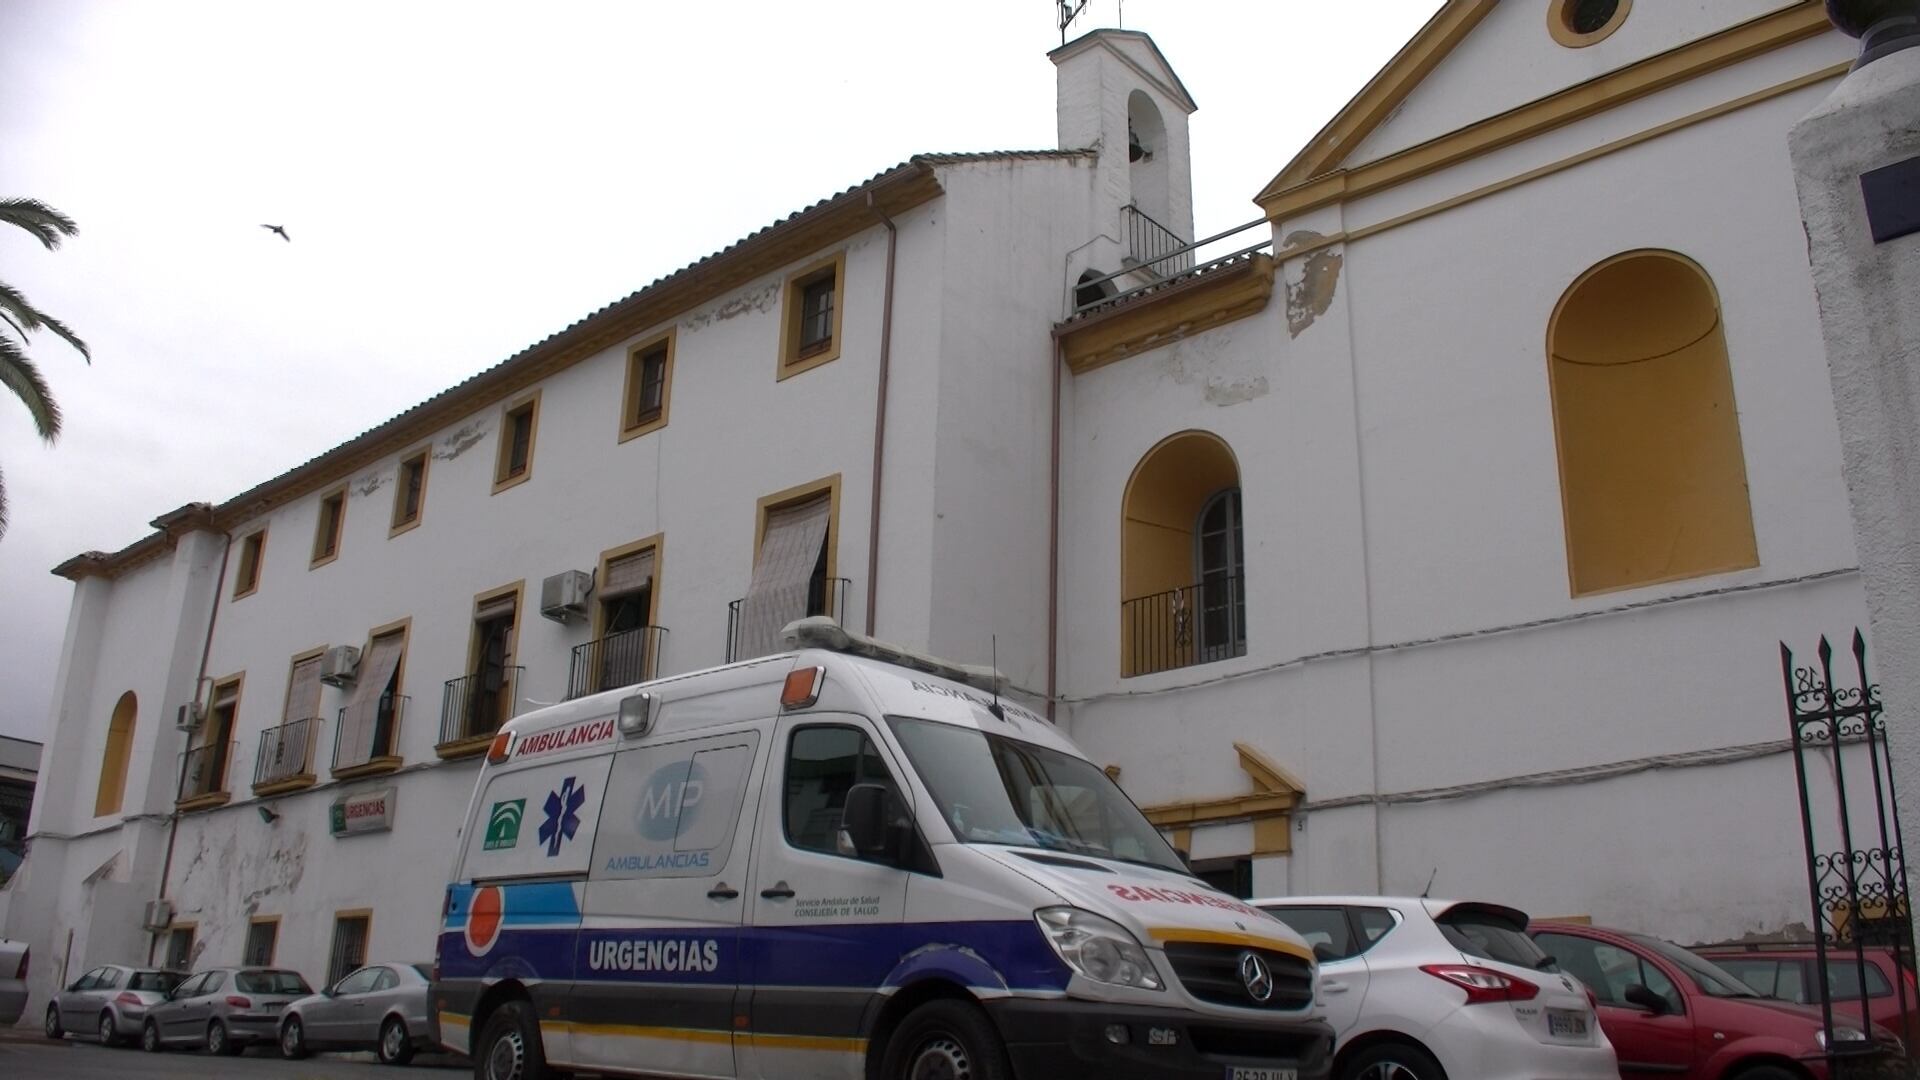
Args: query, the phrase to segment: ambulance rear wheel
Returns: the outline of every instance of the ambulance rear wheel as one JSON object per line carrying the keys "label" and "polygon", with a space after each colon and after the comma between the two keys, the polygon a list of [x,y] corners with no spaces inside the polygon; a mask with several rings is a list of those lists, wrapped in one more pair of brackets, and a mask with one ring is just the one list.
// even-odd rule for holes
{"label": "ambulance rear wheel", "polygon": [[488,1018],[474,1056],[475,1080],[557,1080],[565,1074],[547,1068],[538,1023],[530,1002],[510,1001],[499,1006]]}
{"label": "ambulance rear wheel", "polygon": [[1011,1071],[1003,1044],[989,1019],[976,1007],[956,1000],[942,999],[926,1003],[907,1015],[890,1037],[882,1063],[881,1080],[1010,1080]]}

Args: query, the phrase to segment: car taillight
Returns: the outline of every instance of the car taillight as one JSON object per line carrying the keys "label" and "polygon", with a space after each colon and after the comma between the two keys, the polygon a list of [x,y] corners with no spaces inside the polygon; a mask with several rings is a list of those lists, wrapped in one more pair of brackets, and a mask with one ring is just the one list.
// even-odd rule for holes
{"label": "car taillight", "polygon": [[137,1007],[143,1007],[144,1003],[139,996],[131,992],[123,992],[115,998],[115,1004],[124,1006]]}
{"label": "car taillight", "polygon": [[235,995],[231,995],[225,998],[226,1004],[232,1007],[240,1009],[251,1009],[253,1004],[249,998]]}
{"label": "car taillight", "polygon": [[1474,965],[1422,965],[1421,970],[1466,992],[1466,1004],[1474,1004],[1532,1000],[1538,993],[1538,986],[1526,980]]}

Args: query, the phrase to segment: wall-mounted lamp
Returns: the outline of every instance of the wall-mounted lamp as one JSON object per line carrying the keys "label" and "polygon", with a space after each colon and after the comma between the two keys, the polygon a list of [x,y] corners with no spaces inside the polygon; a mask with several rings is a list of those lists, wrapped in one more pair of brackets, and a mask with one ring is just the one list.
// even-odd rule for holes
{"label": "wall-mounted lamp", "polygon": [[259,815],[263,822],[270,825],[277,821],[280,816],[266,805],[262,804],[257,807]]}

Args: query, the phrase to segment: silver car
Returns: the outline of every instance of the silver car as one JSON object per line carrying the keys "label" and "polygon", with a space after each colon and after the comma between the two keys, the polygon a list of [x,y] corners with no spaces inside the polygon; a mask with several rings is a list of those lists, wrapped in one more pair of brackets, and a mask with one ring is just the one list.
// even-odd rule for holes
{"label": "silver car", "polygon": [[287,1005],[280,1027],[279,1046],[283,1057],[300,1058],[313,1051],[374,1049],[384,1063],[398,1065],[407,1063],[418,1049],[432,1048],[436,1041],[428,1013],[428,995],[432,970],[425,964],[373,964],[357,969],[326,990]]}
{"label": "silver car", "polygon": [[55,995],[45,1012],[44,1031],[48,1038],[59,1039],[69,1032],[95,1034],[103,1045],[114,1045],[138,1035],[148,1010],[165,999],[184,977],[181,973],[122,965],[106,965],[90,970]]}
{"label": "silver car", "polygon": [[28,972],[29,950],[26,942],[0,938],[0,1026],[10,1026],[16,1023],[25,1011],[27,997],[26,978]]}
{"label": "silver car", "polygon": [[313,991],[297,972],[271,968],[214,968],[190,975],[169,994],[167,1000],[149,1009],[141,1030],[141,1047],[153,1053],[169,1047],[203,1047],[212,1054],[238,1055],[250,1044],[276,1042],[280,1015],[288,1003]]}

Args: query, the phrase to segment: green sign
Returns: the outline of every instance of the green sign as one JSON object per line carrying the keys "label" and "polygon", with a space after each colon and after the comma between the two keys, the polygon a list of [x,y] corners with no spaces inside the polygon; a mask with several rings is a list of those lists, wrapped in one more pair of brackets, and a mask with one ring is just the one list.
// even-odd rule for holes
{"label": "green sign", "polygon": [[524,812],[525,798],[494,803],[491,808],[482,850],[508,849],[516,846],[520,826]]}

